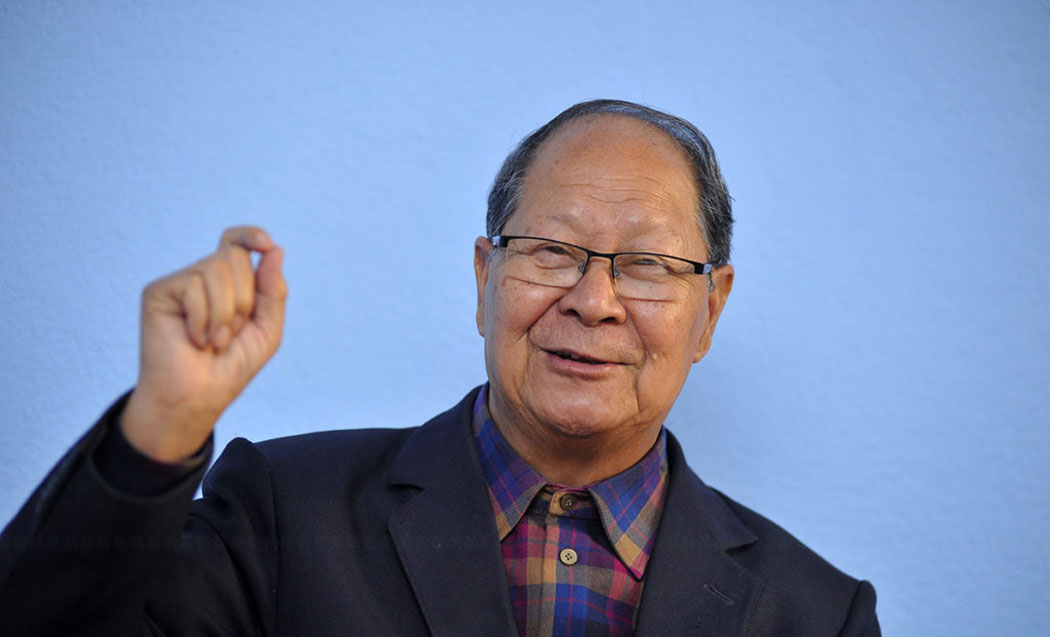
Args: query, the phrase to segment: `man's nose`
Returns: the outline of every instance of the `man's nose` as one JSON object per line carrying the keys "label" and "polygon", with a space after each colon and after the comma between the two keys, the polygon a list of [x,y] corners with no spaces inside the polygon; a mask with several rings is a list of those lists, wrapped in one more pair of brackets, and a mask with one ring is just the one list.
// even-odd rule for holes
{"label": "man's nose", "polygon": [[585,325],[595,325],[607,321],[621,323],[626,320],[626,310],[616,292],[612,261],[605,257],[591,257],[587,263],[580,279],[559,301],[558,306],[561,311],[576,314]]}

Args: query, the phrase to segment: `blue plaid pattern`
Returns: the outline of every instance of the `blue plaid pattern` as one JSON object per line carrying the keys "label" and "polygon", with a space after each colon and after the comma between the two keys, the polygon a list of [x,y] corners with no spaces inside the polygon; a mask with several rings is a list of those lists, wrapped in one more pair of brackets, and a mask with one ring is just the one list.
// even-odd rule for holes
{"label": "blue plaid pattern", "polygon": [[652,450],[639,462],[617,475],[587,487],[572,488],[550,483],[512,449],[495,425],[487,408],[487,384],[474,405],[474,430],[501,543],[512,605],[520,635],[631,635],[666,491],[667,464],[666,437],[663,430]]}

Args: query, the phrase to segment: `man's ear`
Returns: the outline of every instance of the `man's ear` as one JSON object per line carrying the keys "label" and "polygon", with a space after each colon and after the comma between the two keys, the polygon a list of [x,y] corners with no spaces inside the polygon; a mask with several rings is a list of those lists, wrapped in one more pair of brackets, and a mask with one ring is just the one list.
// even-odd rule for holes
{"label": "man's ear", "polygon": [[494,247],[491,241],[486,237],[481,236],[475,240],[474,265],[477,287],[477,306],[476,321],[479,334],[484,338],[484,292],[489,274],[490,259]]}
{"label": "man's ear", "polygon": [[707,302],[707,319],[693,359],[694,363],[700,361],[706,354],[710,347],[716,325],[732,288],[734,277],[734,270],[732,265],[726,264],[712,271],[711,276],[712,287],[708,293]]}

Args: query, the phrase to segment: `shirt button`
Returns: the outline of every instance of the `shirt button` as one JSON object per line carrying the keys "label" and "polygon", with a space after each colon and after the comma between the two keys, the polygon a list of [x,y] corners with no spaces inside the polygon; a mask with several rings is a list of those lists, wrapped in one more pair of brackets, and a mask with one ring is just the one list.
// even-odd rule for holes
{"label": "shirt button", "polygon": [[577,497],[573,494],[569,493],[565,494],[561,497],[559,502],[562,509],[568,511],[573,509],[577,502]]}
{"label": "shirt button", "polygon": [[578,555],[573,549],[569,548],[565,548],[560,552],[559,557],[560,561],[567,566],[571,566],[578,561]]}

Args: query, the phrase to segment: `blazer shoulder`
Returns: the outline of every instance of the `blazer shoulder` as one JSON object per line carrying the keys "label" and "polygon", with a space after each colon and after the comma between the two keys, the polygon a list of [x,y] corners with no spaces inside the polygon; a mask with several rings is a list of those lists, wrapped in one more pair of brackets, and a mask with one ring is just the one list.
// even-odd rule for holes
{"label": "blazer shoulder", "polygon": [[[377,428],[334,430],[315,432],[276,438],[249,444],[255,447],[260,455],[272,466],[295,465],[306,464],[321,468],[351,464],[368,463],[379,464],[399,452],[407,440],[418,430],[419,426],[406,428]],[[248,443],[242,439],[238,443]]]}
{"label": "blazer shoulder", "polygon": [[[739,520],[755,534],[758,541],[730,553],[735,560],[754,574],[764,583],[764,602],[756,609],[755,624],[775,623],[779,634],[810,634],[822,633],[826,630],[839,631],[849,626],[865,626],[865,630],[855,633],[867,635],[877,634],[878,626],[875,616],[875,591],[870,583],[856,579],[840,570],[776,523],[716,490],[712,489]],[[783,609],[791,609],[790,630],[784,623]],[[855,634],[847,629],[841,634]]]}
{"label": "blazer shoulder", "polygon": [[475,389],[456,405],[419,426],[403,428],[370,428],[321,431],[252,442],[242,438],[235,439],[229,443],[205,479],[205,490],[211,481],[244,479],[257,480],[264,474],[275,489],[294,497],[309,493],[331,493],[331,489],[358,491],[374,488],[385,489],[399,465],[410,464],[441,465],[435,460],[443,456],[456,432],[469,430],[470,406],[479,389]]}
{"label": "blazer shoulder", "polygon": [[855,584],[857,580],[845,574],[778,524],[717,490],[711,489],[744,525],[754,533],[758,540],[747,549],[736,554],[739,560],[749,563],[760,571],[775,569],[778,575],[787,577],[793,574],[806,580],[839,586],[845,583]]}
{"label": "blazer shoulder", "polygon": [[330,494],[333,490],[373,487],[385,484],[393,461],[419,427],[399,429],[379,429],[334,430],[295,435],[254,442],[241,438],[234,439],[226,447],[204,480],[205,492],[217,482],[256,480],[264,475],[277,495],[283,494],[296,499],[308,499],[313,495]]}
{"label": "blazer shoulder", "polygon": [[[733,565],[733,569],[747,574],[757,594],[747,635],[772,635],[877,634],[877,621],[874,614],[874,589],[866,582],[861,582],[842,572],[779,525],[704,483],[688,465],[676,440],[669,434],[668,445],[671,480],[660,531],[673,537],[703,528],[713,563],[721,563],[711,554],[716,552]],[[673,565],[663,565],[686,577],[677,564],[683,560],[677,554]],[[660,557],[662,538],[658,534],[654,562]]]}

